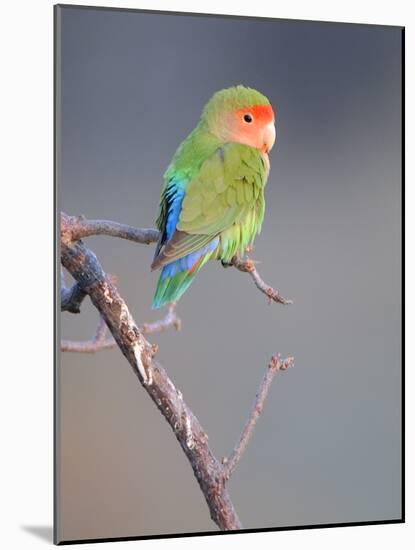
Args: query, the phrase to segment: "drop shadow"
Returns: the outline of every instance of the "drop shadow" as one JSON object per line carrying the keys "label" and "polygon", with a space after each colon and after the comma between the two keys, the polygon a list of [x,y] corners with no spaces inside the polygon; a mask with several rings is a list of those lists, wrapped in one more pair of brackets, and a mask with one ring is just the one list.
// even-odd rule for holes
{"label": "drop shadow", "polygon": [[51,526],[24,525],[20,527],[25,531],[49,543],[53,544],[53,527]]}

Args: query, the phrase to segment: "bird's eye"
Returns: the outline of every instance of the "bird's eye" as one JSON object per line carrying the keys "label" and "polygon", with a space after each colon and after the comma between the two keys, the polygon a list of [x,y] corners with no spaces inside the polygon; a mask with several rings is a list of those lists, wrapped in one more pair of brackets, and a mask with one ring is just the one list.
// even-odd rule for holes
{"label": "bird's eye", "polygon": [[245,122],[250,123],[253,121],[253,117],[248,113],[249,114],[245,114],[243,118]]}

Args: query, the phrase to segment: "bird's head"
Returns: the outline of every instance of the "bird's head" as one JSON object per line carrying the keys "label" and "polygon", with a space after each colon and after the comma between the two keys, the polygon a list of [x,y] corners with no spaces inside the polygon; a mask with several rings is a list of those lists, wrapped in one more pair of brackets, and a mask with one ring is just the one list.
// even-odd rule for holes
{"label": "bird's head", "polygon": [[215,93],[203,109],[202,119],[212,133],[223,142],[236,142],[254,147],[267,154],[274,144],[276,135],[275,126],[275,115],[269,100],[259,92],[253,89],[239,85]]}

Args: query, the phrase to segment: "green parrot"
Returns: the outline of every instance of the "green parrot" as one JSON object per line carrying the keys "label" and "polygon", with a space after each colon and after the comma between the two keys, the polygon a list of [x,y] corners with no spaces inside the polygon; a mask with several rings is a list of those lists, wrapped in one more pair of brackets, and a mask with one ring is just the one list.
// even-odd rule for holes
{"label": "green parrot", "polygon": [[204,107],[197,126],[180,145],[165,173],[156,225],[160,232],[160,236],[151,269],[162,268],[152,305],[156,309],[171,302],[179,300],[201,268],[211,259],[221,260],[224,265],[229,264],[235,255],[243,255],[261,229],[265,208],[264,189],[269,173],[270,166],[268,154],[275,141],[275,116],[269,100],[257,90],[239,85],[215,93]]}

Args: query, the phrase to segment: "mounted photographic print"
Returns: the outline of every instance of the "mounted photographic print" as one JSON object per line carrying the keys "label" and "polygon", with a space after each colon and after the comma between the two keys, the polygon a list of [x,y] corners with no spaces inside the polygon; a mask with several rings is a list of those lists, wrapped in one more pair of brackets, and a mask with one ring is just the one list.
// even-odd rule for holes
{"label": "mounted photographic print", "polygon": [[55,6],[55,133],[57,332],[55,372],[55,543],[80,542],[395,522],[403,522],[403,358],[402,345],[403,65],[404,29],[399,27],[67,6]]}

